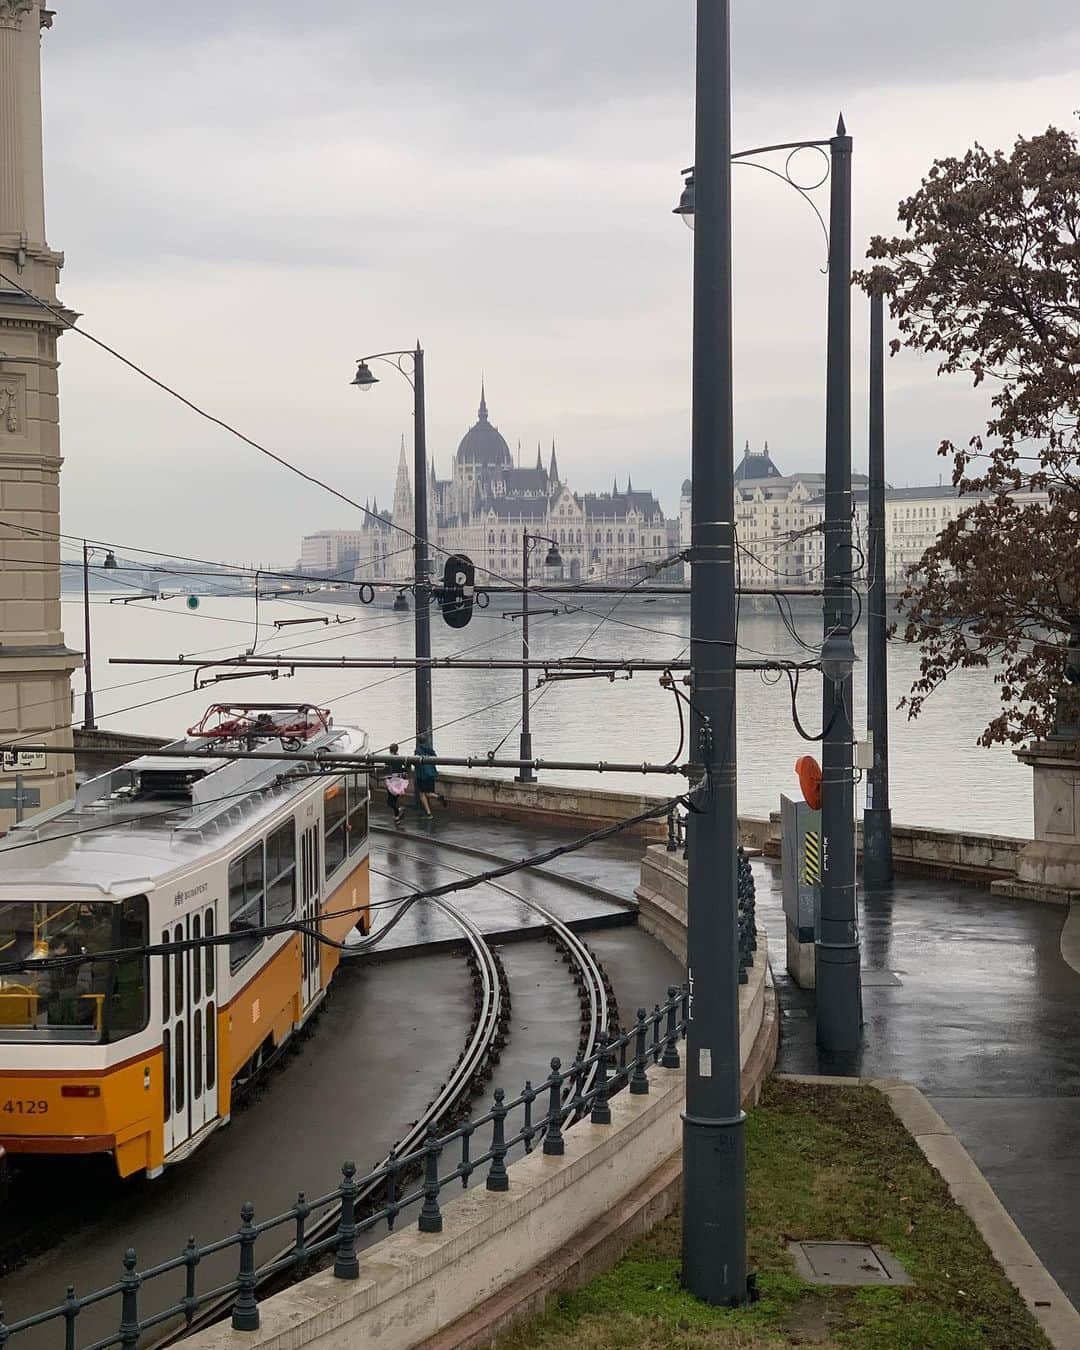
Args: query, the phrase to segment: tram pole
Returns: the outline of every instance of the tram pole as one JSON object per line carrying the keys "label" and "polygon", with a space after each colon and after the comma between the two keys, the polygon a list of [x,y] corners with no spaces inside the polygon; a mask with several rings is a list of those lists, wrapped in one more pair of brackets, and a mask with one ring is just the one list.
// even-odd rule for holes
{"label": "tram pole", "polygon": [[[414,520],[415,590],[414,594],[415,654],[419,661],[428,659],[431,655],[430,605],[431,585],[428,540],[428,516],[424,353],[418,341],[413,356],[414,374]],[[433,724],[431,667],[418,665],[415,674],[415,720],[417,745],[430,740]]]}
{"label": "tram pole", "polygon": [[863,879],[866,886],[886,886],[894,880],[889,785],[889,754],[886,587],[884,431],[884,297],[876,292],[870,296],[869,469],[868,533],[869,551],[867,691],[867,721],[872,745],[873,763],[867,774],[867,791],[863,822]]}
{"label": "tram pole", "polygon": [[854,568],[851,527],[851,142],[841,117],[830,145],[830,233],[828,303],[825,519],[825,582],[823,650],[822,839],[822,881],[819,930],[816,946],[817,1042],[822,1050],[833,1055],[855,1051],[861,1036],[860,977],[855,872],[852,670],[854,661],[852,600]]}
{"label": "tram pole", "polygon": [[735,729],[735,584],[733,391],[732,379],[730,0],[698,0],[696,27],[696,193],[693,296],[691,620],[691,758],[702,767],[706,788],[699,811],[689,817],[687,962],[690,985],[686,1101],[683,1119],[683,1210],[682,1281],[691,1294],[714,1306],[740,1305],[747,1300],[745,1171],[745,1118],[741,1109],[738,997],[736,736]]}

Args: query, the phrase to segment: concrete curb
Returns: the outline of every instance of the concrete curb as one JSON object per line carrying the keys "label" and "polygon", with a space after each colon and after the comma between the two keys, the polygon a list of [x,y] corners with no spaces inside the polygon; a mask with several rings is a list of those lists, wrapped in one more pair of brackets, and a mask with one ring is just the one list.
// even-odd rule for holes
{"label": "concrete curb", "polygon": [[[992,1253],[1052,1345],[1058,1350],[1076,1350],[1080,1345],[1080,1314],[1049,1274],[955,1134],[918,1088],[902,1080],[849,1078],[779,1074],[777,1079],[819,1086],[873,1087],[884,1095],[929,1162],[945,1180],[955,1201],[969,1215]],[[1075,936],[1080,946],[1080,921]]]}
{"label": "concrete curb", "polygon": [[1062,930],[1060,941],[1060,949],[1063,960],[1075,971],[1080,973],[1080,904],[1074,901],[1070,906]]}

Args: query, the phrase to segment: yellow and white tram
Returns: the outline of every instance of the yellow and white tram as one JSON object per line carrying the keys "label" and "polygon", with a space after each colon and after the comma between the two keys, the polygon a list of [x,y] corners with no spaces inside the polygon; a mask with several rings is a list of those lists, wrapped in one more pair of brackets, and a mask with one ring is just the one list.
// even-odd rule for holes
{"label": "yellow and white tram", "polygon": [[[287,762],[296,752],[363,753],[368,739],[360,729],[334,725],[326,709],[268,704],[215,706],[187,738],[166,747],[191,757],[148,755],[80,786],[73,800],[30,819],[0,840],[0,962],[24,961],[25,972],[0,977],[0,1147],[12,1154],[113,1153],[120,1174],[157,1173],[192,1153],[211,1132],[229,1120],[234,1090],[305,1023],[321,1001],[339,962],[339,950],[303,933],[263,934],[265,926],[303,920],[336,941],[369,928],[368,779],[361,773],[322,774],[308,761]],[[39,957],[111,952],[176,942],[201,943],[163,956],[107,957],[35,971]],[[222,751],[248,748],[282,753],[275,761],[227,759]],[[233,934],[228,945],[205,945],[203,938]]]}

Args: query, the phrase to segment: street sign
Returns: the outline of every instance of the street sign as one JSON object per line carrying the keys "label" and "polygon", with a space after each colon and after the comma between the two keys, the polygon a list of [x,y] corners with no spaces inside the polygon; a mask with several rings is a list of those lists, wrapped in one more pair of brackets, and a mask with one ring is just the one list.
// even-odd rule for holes
{"label": "street sign", "polygon": [[35,788],[11,789],[0,789],[0,809],[13,810],[20,808],[40,808],[40,789]]}
{"label": "street sign", "polygon": [[46,755],[42,752],[33,752],[13,750],[4,750],[2,758],[2,770],[7,771],[40,771],[46,768]]}

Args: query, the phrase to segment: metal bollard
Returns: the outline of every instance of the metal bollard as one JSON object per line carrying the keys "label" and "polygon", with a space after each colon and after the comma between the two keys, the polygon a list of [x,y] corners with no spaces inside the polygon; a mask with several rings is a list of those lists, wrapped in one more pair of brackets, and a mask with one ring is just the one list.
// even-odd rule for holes
{"label": "metal bollard", "polygon": [[65,1335],[65,1350],[75,1350],[76,1341],[75,1334],[75,1320],[79,1311],[78,1303],[74,1285],[67,1287],[64,1305]]}
{"label": "metal bollard", "polygon": [[439,1192],[438,1166],[441,1147],[437,1136],[434,1131],[429,1131],[425,1146],[425,1173],[423,1187],[424,1198],[418,1221],[419,1231],[426,1233],[437,1233],[442,1231],[443,1222],[438,1200]]}
{"label": "metal bollard", "polygon": [[566,1150],[561,1129],[562,1100],[561,1095],[564,1078],[560,1072],[561,1060],[556,1056],[551,1059],[549,1106],[546,1128],[542,1149],[543,1154],[550,1156],[562,1156]]}
{"label": "metal bollard", "polygon": [[234,1330],[252,1331],[258,1329],[260,1321],[259,1310],[255,1294],[255,1250],[256,1233],[252,1222],[255,1212],[252,1203],[245,1203],[241,1211],[241,1225],[238,1231],[240,1242],[240,1262],[237,1280],[237,1297],[233,1307],[231,1323]]}
{"label": "metal bollard", "polygon": [[358,1279],[360,1271],[356,1247],[357,1228],[355,1221],[355,1203],[359,1188],[355,1179],[356,1167],[354,1161],[348,1160],[342,1166],[343,1179],[339,1189],[341,1197],[341,1213],[338,1229],[338,1243],[334,1266],[334,1277],[341,1279]]}
{"label": "metal bollard", "polygon": [[494,1094],[494,1104],[492,1110],[492,1160],[486,1180],[486,1189],[493,1192],[505,1192],[509,1190],[509,1177],[505,1162],[507,1151],[505,1140],[505,1121],[507,1110],[504,1104],[505,1094],[503,1088],[496,1088]]}
{"label": "metal bollard", "polygon": [[637,1011],[637,1024],[635,1034],[635,1059],[633,1071],[630,1078],[629,1091],[632,1095],[643,1095],[649,1093],[649,1083],[646,1071],[647,1056],[646,1035],[646,1010],[640,1007]]}

